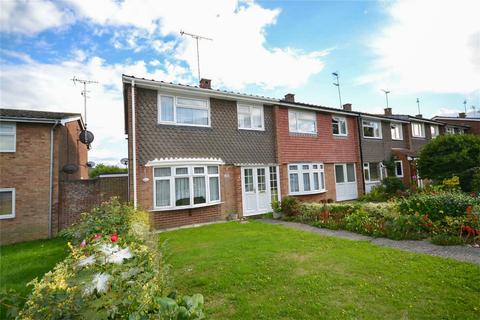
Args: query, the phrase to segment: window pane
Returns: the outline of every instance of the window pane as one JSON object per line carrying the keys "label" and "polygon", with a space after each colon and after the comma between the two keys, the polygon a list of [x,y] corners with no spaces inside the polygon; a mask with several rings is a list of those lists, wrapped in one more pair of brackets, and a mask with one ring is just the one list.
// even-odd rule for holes
{"label": "window pane", "polygon": [[364,126],[363,128],[364,136],[368,137],[372,137],[374,136],[374,132],[373,128],[368,126]]}
{"label": "window pane", "polygon": [[218,166],[208,166],[208,174],[218,174]]}
{"label": "window pane", "polygon": [[321,172],[320,175],[320,180],[321,190],[324,190],[325,188],[325,181],[324,172]]}
{"label": "window pane", "polygon": [[164,121],[174,121],[174,112],[173,97],[165,96],[161,96],[160,103],[161,101],[161,120]]}
{"label": "window pane", "polygon": [[262,117],[261,113],[262,111],[260,108],[256,107],[254,108],[252,108],[252,128],[259,129],[261,129],[263,126],[262,121]]}
{"label": "window pane", "polygon": [[197,174],[204,174],[205,170],[204,172],[204,167],[195,167],[194,169],[194,173]]}
{"label": "window pane", "polygon": [[258,191],[261,192],[265,192],[266,188],[265,171],[266,170],[262,168],[258,168],[260,169],[257,169],[257,173]]}
{"label": "window pane", "polygon": [[11,134],[0,134],[0,150],[3,151],[13,151],[15,148],[15,136]]}
{"label": "window pane", "polygon": [[346,123],[345,119],[344,121],[343,119],[340,123],[341,134],[345,134],[343,135],[347,134]]}
{"label": "window pane", "polygon": [[307,120],[303,119],[299,121],[299,130],[302,132],[311,133],[315,133],[315,121],[313,120]]}
{"label": "window pane", "polygon": [[210,201],[218,201],[219,199],[219,178],[217,177],[211,177],[209,178],[210,196]]}
{"label": "window pane", "polygon": [[313,189],[315,190],[319,190],[319,176],[318,172],[314,172],[313,175]]}
{"label": "window pane", "polygon": [[240,113],[238,116],[239,128],[251,128],[251,118],[249,114],[245,114]]}
{"label": "window pane", "polygon": [[298,168],[298,166],[296,165],[290,165],[289,168],[289,170],[297,170]]}
{"label": "window pane", "polygon": [[155,181],[156,187],[156,207],[169,206],[170,206],[170,180],[157,180]]}
{"label": "window pane", "polygon": [[380,179],[380,171],[379,173],[380,168],[379,163],[373,162],[372,161],[369,165],[370,169],[370,180],[373,181],[379,181]]}
{"label": "window pane", "polygon": [[205,177],[203,176],[201,177],[195,177],[193,178],[194,196],[194,204],[197,204],[206,203],[206,194]]}
{"label": "window pane", "polygon": [[208,125],[208,111],[205,109],[194,109],[181,107],[177,107],[177,123],[186,124],[204,125]]}
{"label": "window pane", "polygon": [[188,174],[188,168],[176,168],[176,174],[179,175]]}
{"label": "window pane", "polygon": [[291,173],[290,176],[290,191],[293,192],[297,192],[299,191],[298,174],[296,173]]}
{"label": "window pane", "polygon": [[303,173],[303,185],[304,191],[310,191],[310,177],[309,173]]}
{"label": "window pane", "polygon": [[0,125],[0,133],[11,133],[11,134],[15,133],[16,129],[15,131],[16,124],[12,123],[1,122]]}
{"label": "window pane", "polygon": [[1,191],[0,194],[0,215],[8,215],[13,213],[12,203],[13,197],[13,192],[11,191]]}
{"label": "window pane", "polygon": [[364,170],[364,176],[366,181],[370,181],[370,178],[369,171],[366,167]]}
{"label": "window pane", "polygon": [[170,176],[171,174],[171,168],[155,168],[154,171],[154,175],[155,177],[159,177]]}
{"label": "window pane", "polygon": [[297,113],[293,112],[289,112],[289,130],[290,132],[294,132],[298,131],[297,126]]}
{"label": "window pane", "polygon": [[399,176],[403,176],[402,164],[399,160],[398,162],[395,162],[396,168],[396,175]]}
{"label": "window pane", "polygon": [[334,118],[332,118],[332,124],[333,134],[339,134],[339,127],[338,120],[337,120]]}
{"label": "window pane", "polygon": [[346,165],[347,167],[347,181],[350,182],[354,182],[355,180],[355,171],[354,164],[350,164],[352,163]]}
{"label": "window pane", "polygon": [[309,165],[302,165],[302,169],[305,170],[309,170]]}
{"label": "window pane", "polygon": [[175,198],[176,200],[175,205],[177,206],[181,206],[190,205],[190,197],[189,182],[189,178],[176,178],[175,181]]}
{"label": "window pane", "polygon": [[345,182],[344,172],[343,169],[343,165],[335,165],[336,182],[338,183],[342,183]]}
{"label": "window pane", "polygon": [[246,192],[250,192],[254,191],[253,180],[253,169],[245,169],[244,172],[244,187]]}
{"label": "window pane", "polygon": [[277,179],[276,167],[272,166],[273,167],[269,167],[270,177],[270,184],[271,200],[278,200],[278,196]]}
{"label": "window pane", "polygon": [[187,106],[205,107],[205,108],[207,107],[207,103],[206,100],[202,100],[183,98],[177,98],[177,104]]}

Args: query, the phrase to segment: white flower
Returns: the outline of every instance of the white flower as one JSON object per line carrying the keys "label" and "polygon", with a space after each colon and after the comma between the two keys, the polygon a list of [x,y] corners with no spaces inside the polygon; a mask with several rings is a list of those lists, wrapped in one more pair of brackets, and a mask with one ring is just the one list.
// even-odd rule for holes
{"label": "white flower", "polygon": [[107,263],[111,263],[120,264],[124,262],[122,261],[132,257],[132,253],[130,252],[129,248],[124,248],[126,249],[122,249],[108,256],[107,255],[106,261]]}
{"label": "white flower", "polygon": [[93,278],[91,284],[86,286],[84,290],[84,295],[91,295],[96,289],[98,293],[103,293],[107,291],[108,289],[108,281],[110,277],[110,275],[105,273],[97,273]]}
{"label": "white flower", "polygon": [[103,244],[100,246],[100,250],[104,255],[108,256],[120,250],[121,249],[117,246],[119,245],[105,244]]}
{"label": "white flower", "polygon": [[83,267],[94,263],[95,261],[95,256],[93,255],[90,256],[85,258],[79,261],[78,265],[79,267]]}

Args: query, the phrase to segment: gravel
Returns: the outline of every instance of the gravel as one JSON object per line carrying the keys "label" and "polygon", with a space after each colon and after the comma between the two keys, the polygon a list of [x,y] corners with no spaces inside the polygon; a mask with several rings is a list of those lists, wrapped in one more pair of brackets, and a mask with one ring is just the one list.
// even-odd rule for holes
{"label": "gravel", "polygon": [[261,219],[262,222],[272,224],[282,225],[288,227],[307,231],[327,236],[330,236],[352,240],[363,241],[367,241],[380,246],[395,248],[406,251],[431,255],[454,259],[460,261],[474,263],[480,265],[480,248],[475,248],[471,246],[439,246],[423,240],[393,240],[385,238],[376,238],[342,230],[333,230],[315,227],[305,224],[269,219]]}

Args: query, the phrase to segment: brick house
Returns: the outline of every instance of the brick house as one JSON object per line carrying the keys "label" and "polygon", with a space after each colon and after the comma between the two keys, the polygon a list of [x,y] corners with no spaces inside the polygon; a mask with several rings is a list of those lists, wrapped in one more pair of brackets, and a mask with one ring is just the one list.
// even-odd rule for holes
{"label": "brick house", "polygon": [[305,200],[344,200],[357,198],[362,192],[360,160],[358,141],[357,113],[347,110],[337,109],[295,102],[293,95],[287,95],[283,100],[211,89],[210,80],[202,79],[199,87],[188,86],[138,78],[123,75],[124,91],[125,129],[128,136],[130,182],[130,198],[135,205],[151,212],[151,219],[155,228],[164,228],[213,221],[225,218],[230,213],[247,216],[270,212],[273,200],[280,200],[281,195],[293,195]]}
{"label": "brick house", "polygon": [[[58,217],[61,195],[61,185],[64,180],[88,178],[87,159],[87,146],[78,141],[79,133],[84,127],[80,114],[10,109],[1,109],[0,114],[0,244],[4,244],[46,238],[58,231]],[[62,170],[67,163],[72,168],[76,169],[75,173],[65,174]]]}
{"label": "brick house", "polygon": [[461,112],[458,117],[436,116],[432,118],[432,120],[439,121],[445,123],[445,132],[452,134],[461,134],[463,133],[480,135],[480,118],[476,117],[466,117],[466,113]]}

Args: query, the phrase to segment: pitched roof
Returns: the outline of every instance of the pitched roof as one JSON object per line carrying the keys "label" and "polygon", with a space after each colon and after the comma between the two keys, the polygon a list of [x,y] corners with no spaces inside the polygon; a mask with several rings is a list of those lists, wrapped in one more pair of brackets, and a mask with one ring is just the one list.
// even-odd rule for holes
{"label": "pitched roof", "polygon": [[18,109],[12,109],[0,108],[0,120],[7,121],[25,122],[42,123],[55,123],[57,122],[71,119],[71,121],[79,120],[83,126],[83,121],[82,117],[80,113],[55,112],[45,111],[32,110]]}

